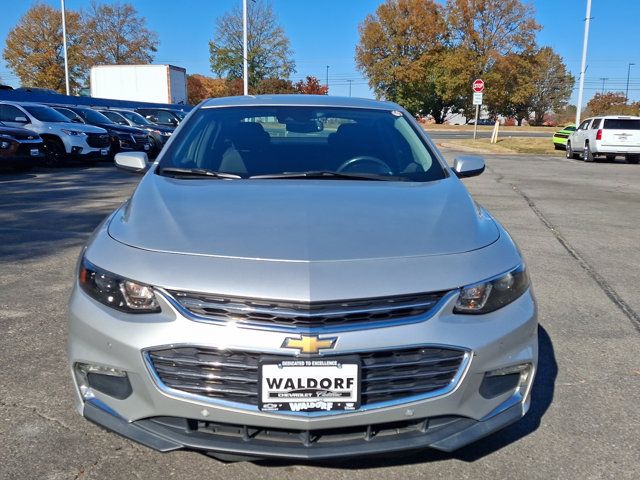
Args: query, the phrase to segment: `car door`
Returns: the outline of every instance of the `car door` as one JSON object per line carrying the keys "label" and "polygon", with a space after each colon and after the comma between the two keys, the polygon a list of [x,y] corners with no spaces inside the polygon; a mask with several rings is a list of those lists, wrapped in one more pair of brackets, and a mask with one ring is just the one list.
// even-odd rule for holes
{"label": "car door", "polygon": [[576,131],[572,137],[572,150],[577,151],[582,150],[584,147],[585,141],[590,123],[591,123],[591,119],[587,119],[581,123]]}
{"label": "car door", "polygon": [[9,126],[16,127],[26,127],[30,123],[28,115],[18,108],[12,105],[4,104],[0,104],[0,121]]}

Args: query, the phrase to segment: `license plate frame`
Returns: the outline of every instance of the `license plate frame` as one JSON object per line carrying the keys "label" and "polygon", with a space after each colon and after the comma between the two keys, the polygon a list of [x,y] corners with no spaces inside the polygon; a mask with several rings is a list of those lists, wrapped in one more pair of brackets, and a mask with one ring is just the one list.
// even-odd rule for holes
{"label": "license plate frame", "polygon": [[101,156],[107,156],[109,152],[109,149],[107,148],[102,148],[100,151]]}
{"label": "license plate frame", "polygon": [[38,156],[40,155],[40,151],[39,148],[31,148],[30,151],[30,156]]}
{"label": "license plate frame", "polygon": [[[360,408],[362,387],[361,364],[359,356],[313,357],[279,357],[265,356],[260,359],[258,373],[258,408],[262,411],[275,413],[282,412],[288,413],[297,412],[303,413],[322,412],[347,412],[356,411]],[[282,378],[281,388],[270,388],[266,378]],[[348,378],[353,379],[351,388],[337,388],[340,384],[335,382],[340,378],[346,383]],[[295,388],[284,391],[287,379],[291,379]],[[331,381],[331,388],[327,386],[327,379]],[[315,387],[312,380],[316,381]],[[296,388],[301,386],[307,388]]]}

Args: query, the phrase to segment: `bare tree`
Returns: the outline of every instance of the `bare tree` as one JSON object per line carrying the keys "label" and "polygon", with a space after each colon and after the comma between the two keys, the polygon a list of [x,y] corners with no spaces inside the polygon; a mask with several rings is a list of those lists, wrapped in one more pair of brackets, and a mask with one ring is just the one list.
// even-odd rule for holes
{"label": "bare tree", "polygon": [[[270,4],[263,0],[258,0],[249,3],[248,14],[248,54],[249,86],[255,88],[264,79],[288,79],[291,74],[295,72],[295,63],[292,58],[293,53],[290,47],[290,43],[282,27],[278,25],[277,19]],[[217,20],[214,38],[209,42],[211,69],[218,76],[232,79],[241,78],[243,74],[242,13],[241,9],[238,5]]]}

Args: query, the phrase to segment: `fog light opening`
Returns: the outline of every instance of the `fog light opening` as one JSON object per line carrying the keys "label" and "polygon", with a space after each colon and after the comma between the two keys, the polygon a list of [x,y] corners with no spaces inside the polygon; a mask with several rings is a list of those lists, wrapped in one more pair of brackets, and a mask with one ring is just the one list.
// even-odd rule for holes
{"label": "fog light opening", "polygon": [[520,394],[524,399],[527,395],[531,382],[533,367],[531,363],[525,363],[486,372],[480,388],[480,394],[486,398],[494,398],[510,391]]}
{"label": "fog light opening", "polygon": [[133,392],[126,372],[112,367],[77,362],[74,366],[74,372],[78,388],[84,400],[95,399],[95,390],[118,399],[125,399]]}

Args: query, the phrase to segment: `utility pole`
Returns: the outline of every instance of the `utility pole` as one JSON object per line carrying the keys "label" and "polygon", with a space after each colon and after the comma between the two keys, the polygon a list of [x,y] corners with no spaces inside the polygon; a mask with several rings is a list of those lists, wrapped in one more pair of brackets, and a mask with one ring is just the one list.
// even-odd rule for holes
{"label": "utility pole", "polygon": [[329,85],[329,70],[330,66],[328,64],[326,67],[326,79],[325,86],[327,87],[327,91],[328,91]]}
{"label": "utility pole", "polygon": [[352,84],[353,80],[347,80],[347,81],[349,85],[349,97],[353,96],[352,95]]}
{"label": "utility pole", "polygon": [[582,58],[580,76],[579,90],[575,123],[577,127],[580,122],[583,99],[585,74],[586,70],[586,66],[588,43],[589,30],[591,17],[591,0],[587,0],[587,5],[585,23]]}
{"label": "utility pole", "polygon": [[600,80],[602,80],[602,89],[601,93],[604,94],[605,88],[605,82],[610,78],[606,77],[600,77]]}
{"label": "utility pole", "polygon": [[61,0],[62,27],[63,41],[63,53],[64,61],[65,75],[66,95],[70,95],[69,71],[68,66],[67,46],[66,35],[66,25],[65,4],[64,0]]}
{"label": "utility pole", "polygon": [[248,49],[247,16],[247,0],[243,0],[243,93],[246,97],[248,94]]}
{"label": "utility pole", "polygon": [[636,64],[634,63],[629,63],[628,66],[628,72],[626,86],[625,100],[625,104],[629,103],[628,102],[628,97],[630,78],[630,74],[631,66],[633,66]]}

